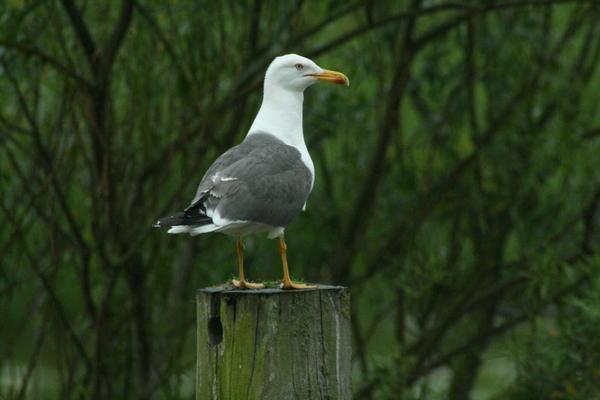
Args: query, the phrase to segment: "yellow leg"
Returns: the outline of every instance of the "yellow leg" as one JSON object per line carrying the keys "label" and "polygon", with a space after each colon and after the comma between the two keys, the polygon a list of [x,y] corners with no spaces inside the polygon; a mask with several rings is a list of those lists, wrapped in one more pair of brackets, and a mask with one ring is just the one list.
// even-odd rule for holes
{"label": "yellow leg", "polygon": [[298,283],[293,282],[290,277],[289,272],[286,253],[287,251],[287,246],[284,239],[283,235],[279,237],[279,251],[281,256],[283,271],[283,281],[281,285],[281,289],[308,289],[315,288],[317,286]]}
{"label": "yellow leg", "polygon": [[244,245],[240,236],[237,241],[237,250],[239,270],[239,280],[232,280],[232,284],[236,287],[242,289],[260,289],[266,287],[262,284],[253,283],[246,281],[244,273],[244,262],[243,257]]}

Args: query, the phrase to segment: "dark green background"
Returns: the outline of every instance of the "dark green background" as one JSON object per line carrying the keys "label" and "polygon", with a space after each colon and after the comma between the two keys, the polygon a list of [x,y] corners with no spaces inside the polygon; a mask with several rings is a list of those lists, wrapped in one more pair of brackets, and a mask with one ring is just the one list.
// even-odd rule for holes
{"label": "dark green background", "polygon": [[[288,229],[289,260],[295,279],[351,286],[355,399],[600,399],[600,70],[600,6],[598,1],[516,0],[480,1],[183,1],[7,0],[0,5],[0,399],[191,399],[195,374],[194,295],[197,288],[222,283],[236,273],[235,242],[222,235],[196,237],[172,236],[150,227],[155,218],[187,206],[202,175],[217,155],[243,138],[260,104],[263,72],[274,56],[291,52],[310,57],[323,67],[345,72],[351,80],[350,88],[320,84],[306,91],[304,131],[316,168],[316,184],[306,210]],[[281,278],[276,242],[258,236],[247,240],[248,275],[251,279],[272,281]]]}

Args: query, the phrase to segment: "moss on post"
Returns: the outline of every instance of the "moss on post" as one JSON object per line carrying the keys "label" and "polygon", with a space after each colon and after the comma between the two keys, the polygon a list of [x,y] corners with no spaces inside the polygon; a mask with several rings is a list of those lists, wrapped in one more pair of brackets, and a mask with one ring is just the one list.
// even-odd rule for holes
{"label": "moss on post", "polygon": [[349,293],[346,287],[319,286],[315,289],[287,291],[277,289],[233,290],[229,287],[208,288],[199,290],[197,296],[197,373],[196,400],[269,400],[296,399],[309,400],[318,399],[345,400],[351,398],[351,347]]}

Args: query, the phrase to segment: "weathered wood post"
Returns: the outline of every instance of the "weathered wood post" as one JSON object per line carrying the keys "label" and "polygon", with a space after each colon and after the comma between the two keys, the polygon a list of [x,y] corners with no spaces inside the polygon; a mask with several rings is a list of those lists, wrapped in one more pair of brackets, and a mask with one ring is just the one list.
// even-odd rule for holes
{"label": "weathered wood post", "polygon": [[315,289],[285,291],[278,289],[238,290],[227,287],[202,288],[197,294],[197,371],[196,400],[314,400],[318,399],[341,400],[351,399],[351,342],[349,292],[347,288],[320,285]]}

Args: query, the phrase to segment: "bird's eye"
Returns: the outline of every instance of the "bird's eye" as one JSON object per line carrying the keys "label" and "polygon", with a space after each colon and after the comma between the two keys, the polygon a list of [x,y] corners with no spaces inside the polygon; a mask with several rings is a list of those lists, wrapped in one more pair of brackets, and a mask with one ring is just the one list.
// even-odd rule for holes
{"label": "bird's eye", "polygon": [[302,71],[304,67],[303,64],[297,63],[299,64],[295,64],[295,68],[299,71]]}

